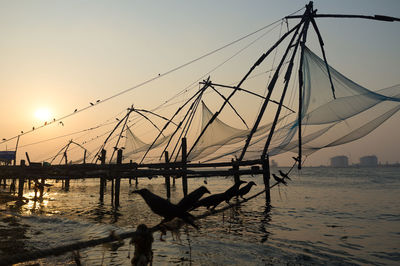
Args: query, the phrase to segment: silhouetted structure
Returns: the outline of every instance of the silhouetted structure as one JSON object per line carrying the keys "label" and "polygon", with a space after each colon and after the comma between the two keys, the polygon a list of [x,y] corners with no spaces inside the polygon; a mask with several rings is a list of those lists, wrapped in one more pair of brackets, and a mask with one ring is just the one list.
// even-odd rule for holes
{"label": "silhouetted structure", "polygon": [[378,161],[377,156],[373,155],[369,155],[371,156],[364,156],[360,158],[360,166],[363,167],[377,167],[378,165]]}
{"label": "silhouetted structure", "polygon": [[330,159],[331,163],[330,167],[338,167],[336,168],[344,167],[348,167],[348,157],[346,156],[335,156]]}

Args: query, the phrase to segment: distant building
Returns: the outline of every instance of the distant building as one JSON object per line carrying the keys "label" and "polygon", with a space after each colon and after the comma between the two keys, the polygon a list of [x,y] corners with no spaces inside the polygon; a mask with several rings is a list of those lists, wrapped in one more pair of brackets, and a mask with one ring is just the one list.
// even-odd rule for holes
{"label": "distant building", "polygon": [[333,157],[330,159],[331,163],[331,167],[348,167],[348,157],[346,156],[335,156],[337,157]]}
{"label": "distant building", "polygon": [[369,155],[371,156],[365,156],[360,158],[360,166],[363,167],[377,167],[378,165],[378,161],[377,156],[373,155]]}

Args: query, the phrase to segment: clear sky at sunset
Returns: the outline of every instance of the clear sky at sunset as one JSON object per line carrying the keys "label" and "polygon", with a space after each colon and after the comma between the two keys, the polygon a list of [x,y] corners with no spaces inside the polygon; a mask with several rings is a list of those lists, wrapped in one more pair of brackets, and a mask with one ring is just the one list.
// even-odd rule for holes
{"label": "clear sky at sunset", "polygon": [[[0,0],[0,31],[2,38],[0,42],[0,87],[2,94],[0,108],[2,115],[0,122],[0,139],[13,137],[24,131],[39,127],[46,121],[59,118],[89,106],[100,99],[100,104],[62,120],[63,124],[57,123],[21,137],[21,151],[17,159],[23,159],[25,150],[36,160],[43,160],[53,155],[70,139],[78,136],[81,142],[94,137],[87,132],[36,145],[29,144],[57,136],[93,127],[110,119],[115,122],[115,117],[132,104],[139,107],[151,109],[175,94],[230,54],[224,54],[192,65],[190,70],[182,70],[155,81],[154,85],[144,86],[102,103],[102,100],[157,76],[273,22],[303,7],[308,1],[279,0],[271,1],[150,1],[51,1],[12,1]],[[389,23],[356,19],[319,19],[318,23],[323,36],[329,63],[342,73],[367,88],[375,90],[400,83],[400,22]],[[327,164],[332,155],[349,155],[352,163],[357,163],[360,156],[376,154],[381,162],[400,162],[400,114],[396,114],[380,128],[363,139],[350,144],[317,152],[308,159],[308,165]],[[372,15],[377,14],[400,17],[400,0],[353,0],[317,1],[313,3],[319,13],[335,13]],[[252,51],[234,62],[242,67],[228,69],[233,82],[238,81],[255,60],[276,38],[267,44],[261,43]],[[14,150],[15,140],[0,144],[0,150]],[[310,35],[310,48],[317,48],[314,35]],[[220,78],[226,82],[231,77],[221,73]],[[287,162],[279,156],[283,165]],[[296,21],[288,21],[292,26]]]}

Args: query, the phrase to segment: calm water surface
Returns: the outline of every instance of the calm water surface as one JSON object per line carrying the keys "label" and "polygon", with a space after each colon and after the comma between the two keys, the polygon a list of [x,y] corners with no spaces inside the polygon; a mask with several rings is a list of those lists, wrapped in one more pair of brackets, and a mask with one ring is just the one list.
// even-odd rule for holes
{"label": "calm water surface", "polygon": [[[292,172],[292,180],[287,187],[276,187],[271,191],[272,206],[266,206],[264,194],[237,207],[201,220],[199,232],[190,227],[181,229],[181,242],[173,240],[169,232],[165,242],[159,241],[159,231],[154,234],[154,265],[246,265],[327,264],[334,265],[353,264],[400,265],[400,168],[354,169],[306,168],[299,172]],[[116,210],[110,204],[110,184],[108,184],[104,204],[100,204],[98,198],[98,180],[71,181],[70,191],[66,192],[61,189],[61,183],[55,183],[45,195],[42,203],[31,200],[26,205],[18,206],[13,202],[0,204],[0,230],[14,228],[18,233],[18,244],[25,250],[33,250],[107,236],[113,230],[120,232],[134,229],[141,223],[151,226],[156,225],[161,219],[150,210],[139,195],[129,193],[136,188],[125,180],[121,183],[121,206]],[[81,251],[83,265],[130,265],[128,239],[124,245],[114,252],[108,246],[99,246]],[[140,179],[138,188],[147,188],[164,198],[166,193],[163,178]],[[212,193],[222,192],[234,183],[232,178],[207,178],[207,186]],[[35,261],[43,265],[57,265],[74,264],[71,254]],[[182,196],[181,182],[179,178],[172,190],[171,201],[176,203]],[[263,189],[262,177],[243,177],[247,181],[254,180],[257,185],[248,195],[252,195]],[[204,179],[189,179],[189,191],[204,184]],[[10,245],[16,245],[11,236],[4,236],[3,241],[10,240]],[[24,196],[33,199],[33,191],[26,190]],[[204,208],[193,212],[194,215],[204,213]],[[8,252],[0,247],[0,254]],[[133,246],[130,253],[132,258]]]}

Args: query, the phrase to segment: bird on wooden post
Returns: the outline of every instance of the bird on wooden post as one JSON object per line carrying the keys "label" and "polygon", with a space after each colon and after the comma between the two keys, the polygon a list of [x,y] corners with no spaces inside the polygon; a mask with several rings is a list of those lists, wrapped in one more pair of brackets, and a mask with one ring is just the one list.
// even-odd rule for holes
{"label": "bird on wooden post", "polygon": [[227,190],[224,192],[225,196],[225,202],[229,204],[230,199],[238,194],[239,188],[241,184],[246,183],[248,182],[240,180],[236,183]]}
{"label": "bird on wooden post", "polygon": [[209,190],[204,186],[202,186],[198,188],[190,193],[181,200],[177,205],[179,208],[185,211],[186,211],[190,210],[199,199],[206,193],[207,193],[211,194]]}
{"label": "bird on wooden post", "polygon": [[219,193],[217,194],[213,194],[200,200],[195,203],[191,210],[193,210],[199,207],[203,206],[207,208],[208,210],[212,205],[212,210],[214,209],[222,202],[226,199],[226,197],[225,193]]}
{"label": "bird on wooden post", "polygon": [[154,194],[147,189],[142,189],[133,191],[132,192],[142,196],[146,203],[154,213],[164,217],[163,223],[171,220],[176,217],[180,218],[197,229],[199,228],[194,222],[194,218],[192,215],[178,207],[177,205],[173,204],[167,200],[158,196],[158,195]]}
{"label": "bird on wooden post", "polygon": [[243,199],[245,198],[243,196],[247,194],[251,189],[254,184],[256,186],[255,182],[251,181],[243,187],[239,189],[239,190],[237,194],[239,196]]}

